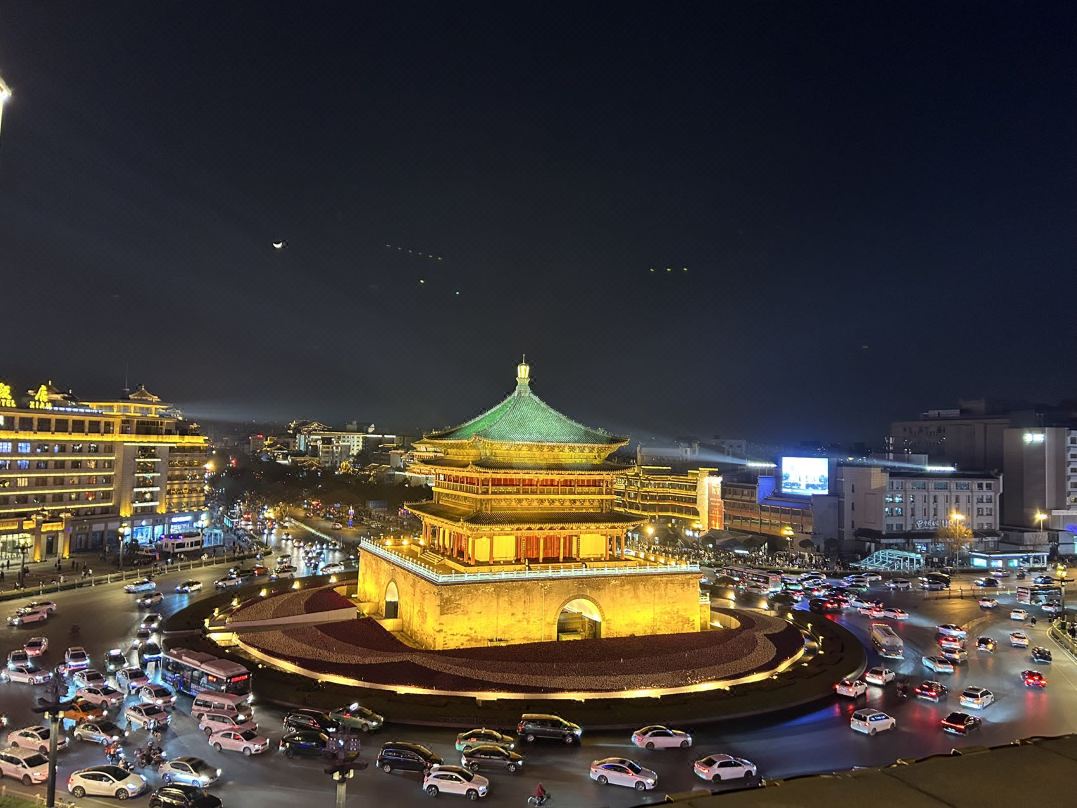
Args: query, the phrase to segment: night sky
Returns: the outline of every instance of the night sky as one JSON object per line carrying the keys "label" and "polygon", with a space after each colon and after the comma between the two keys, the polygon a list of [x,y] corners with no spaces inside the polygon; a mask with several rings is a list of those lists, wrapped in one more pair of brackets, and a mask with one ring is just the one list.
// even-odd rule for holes
{"label": "night sky", "polygon": [[575,418],[643,438],[693,434],[773,440],[880,438],[890,420],[980,395],[1049,400],[1076,395],[1077,330],[1071,324],[1077,227],[1077,6],[1072,3],[839,3],[581,4],[166,2],[0,1],[0,73],[14,90],[0,133],[0,269],[4,300],[0,376],[27,386],[49,378],[87,398],[119,393],[125,374],[201,418],[360,420],[398,429],[459,423],[510,392],[519,354],[528,353],[537,393]]}

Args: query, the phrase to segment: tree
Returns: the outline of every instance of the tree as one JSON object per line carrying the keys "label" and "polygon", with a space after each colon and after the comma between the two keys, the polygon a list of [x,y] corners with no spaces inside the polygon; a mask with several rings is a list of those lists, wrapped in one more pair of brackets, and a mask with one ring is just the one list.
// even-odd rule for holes
{"label": "tree", "polygon": [[946,524],[938,529],[937,534],[938,542],[946,548],[947,559],[957,560],[961,551],[972,541],[973,531],[968,527],[963,518],[952,517]]}

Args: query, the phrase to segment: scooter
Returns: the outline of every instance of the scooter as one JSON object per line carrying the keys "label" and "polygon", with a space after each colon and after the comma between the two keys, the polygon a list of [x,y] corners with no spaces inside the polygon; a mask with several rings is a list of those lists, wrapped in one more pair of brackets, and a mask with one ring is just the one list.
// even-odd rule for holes
{"label": "scooter", "polygon": [[532,807],[545,805],[550,801],[552,797],[551,793],[547,791],[544,796],[540,798],[534,795],[528,796],[527,805]]}

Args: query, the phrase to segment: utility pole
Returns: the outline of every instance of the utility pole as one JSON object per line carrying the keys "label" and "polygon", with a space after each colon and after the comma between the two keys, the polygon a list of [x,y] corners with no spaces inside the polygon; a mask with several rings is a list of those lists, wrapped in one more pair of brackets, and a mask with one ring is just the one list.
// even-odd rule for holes
{"label": "utility pole", "polygon": [[346,808],[346,796],[347,782],[354,776],[354,772],[365,769],[368,764],[363,760],[353,759],[352,761],[328,768],[324,771],[331,776],[336,785],[335,808]]}
{"label": "utility pole", "polygon": [[38,698],[38,706],[32,709],[37,714],[43,713],[50,724],[49,750],[48,757],[48,772],[46,808],[55,808],[56,786],[56,777],[57,739],[60,732],[61,714],[73,702],[62,700],[51,702],[44,698]]}

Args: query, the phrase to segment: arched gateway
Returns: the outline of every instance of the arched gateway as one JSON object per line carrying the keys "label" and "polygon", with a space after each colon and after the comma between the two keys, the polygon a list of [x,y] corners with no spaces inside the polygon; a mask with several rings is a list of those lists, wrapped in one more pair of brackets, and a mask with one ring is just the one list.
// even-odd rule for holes
{"label": "arched gateway", "polygon": [[385,590],[384,605],[383,612],[385,619],[396,619],[399,615],[399,595],[397,586],[395,581],[390,581]]}
{"label": "arched gateway", "polygon": [[587,597],[577,597],[563,604],[558,614],[556,633],[557,640],[596,639],[601,636],[602,622],[602,615],[596,603]]}

